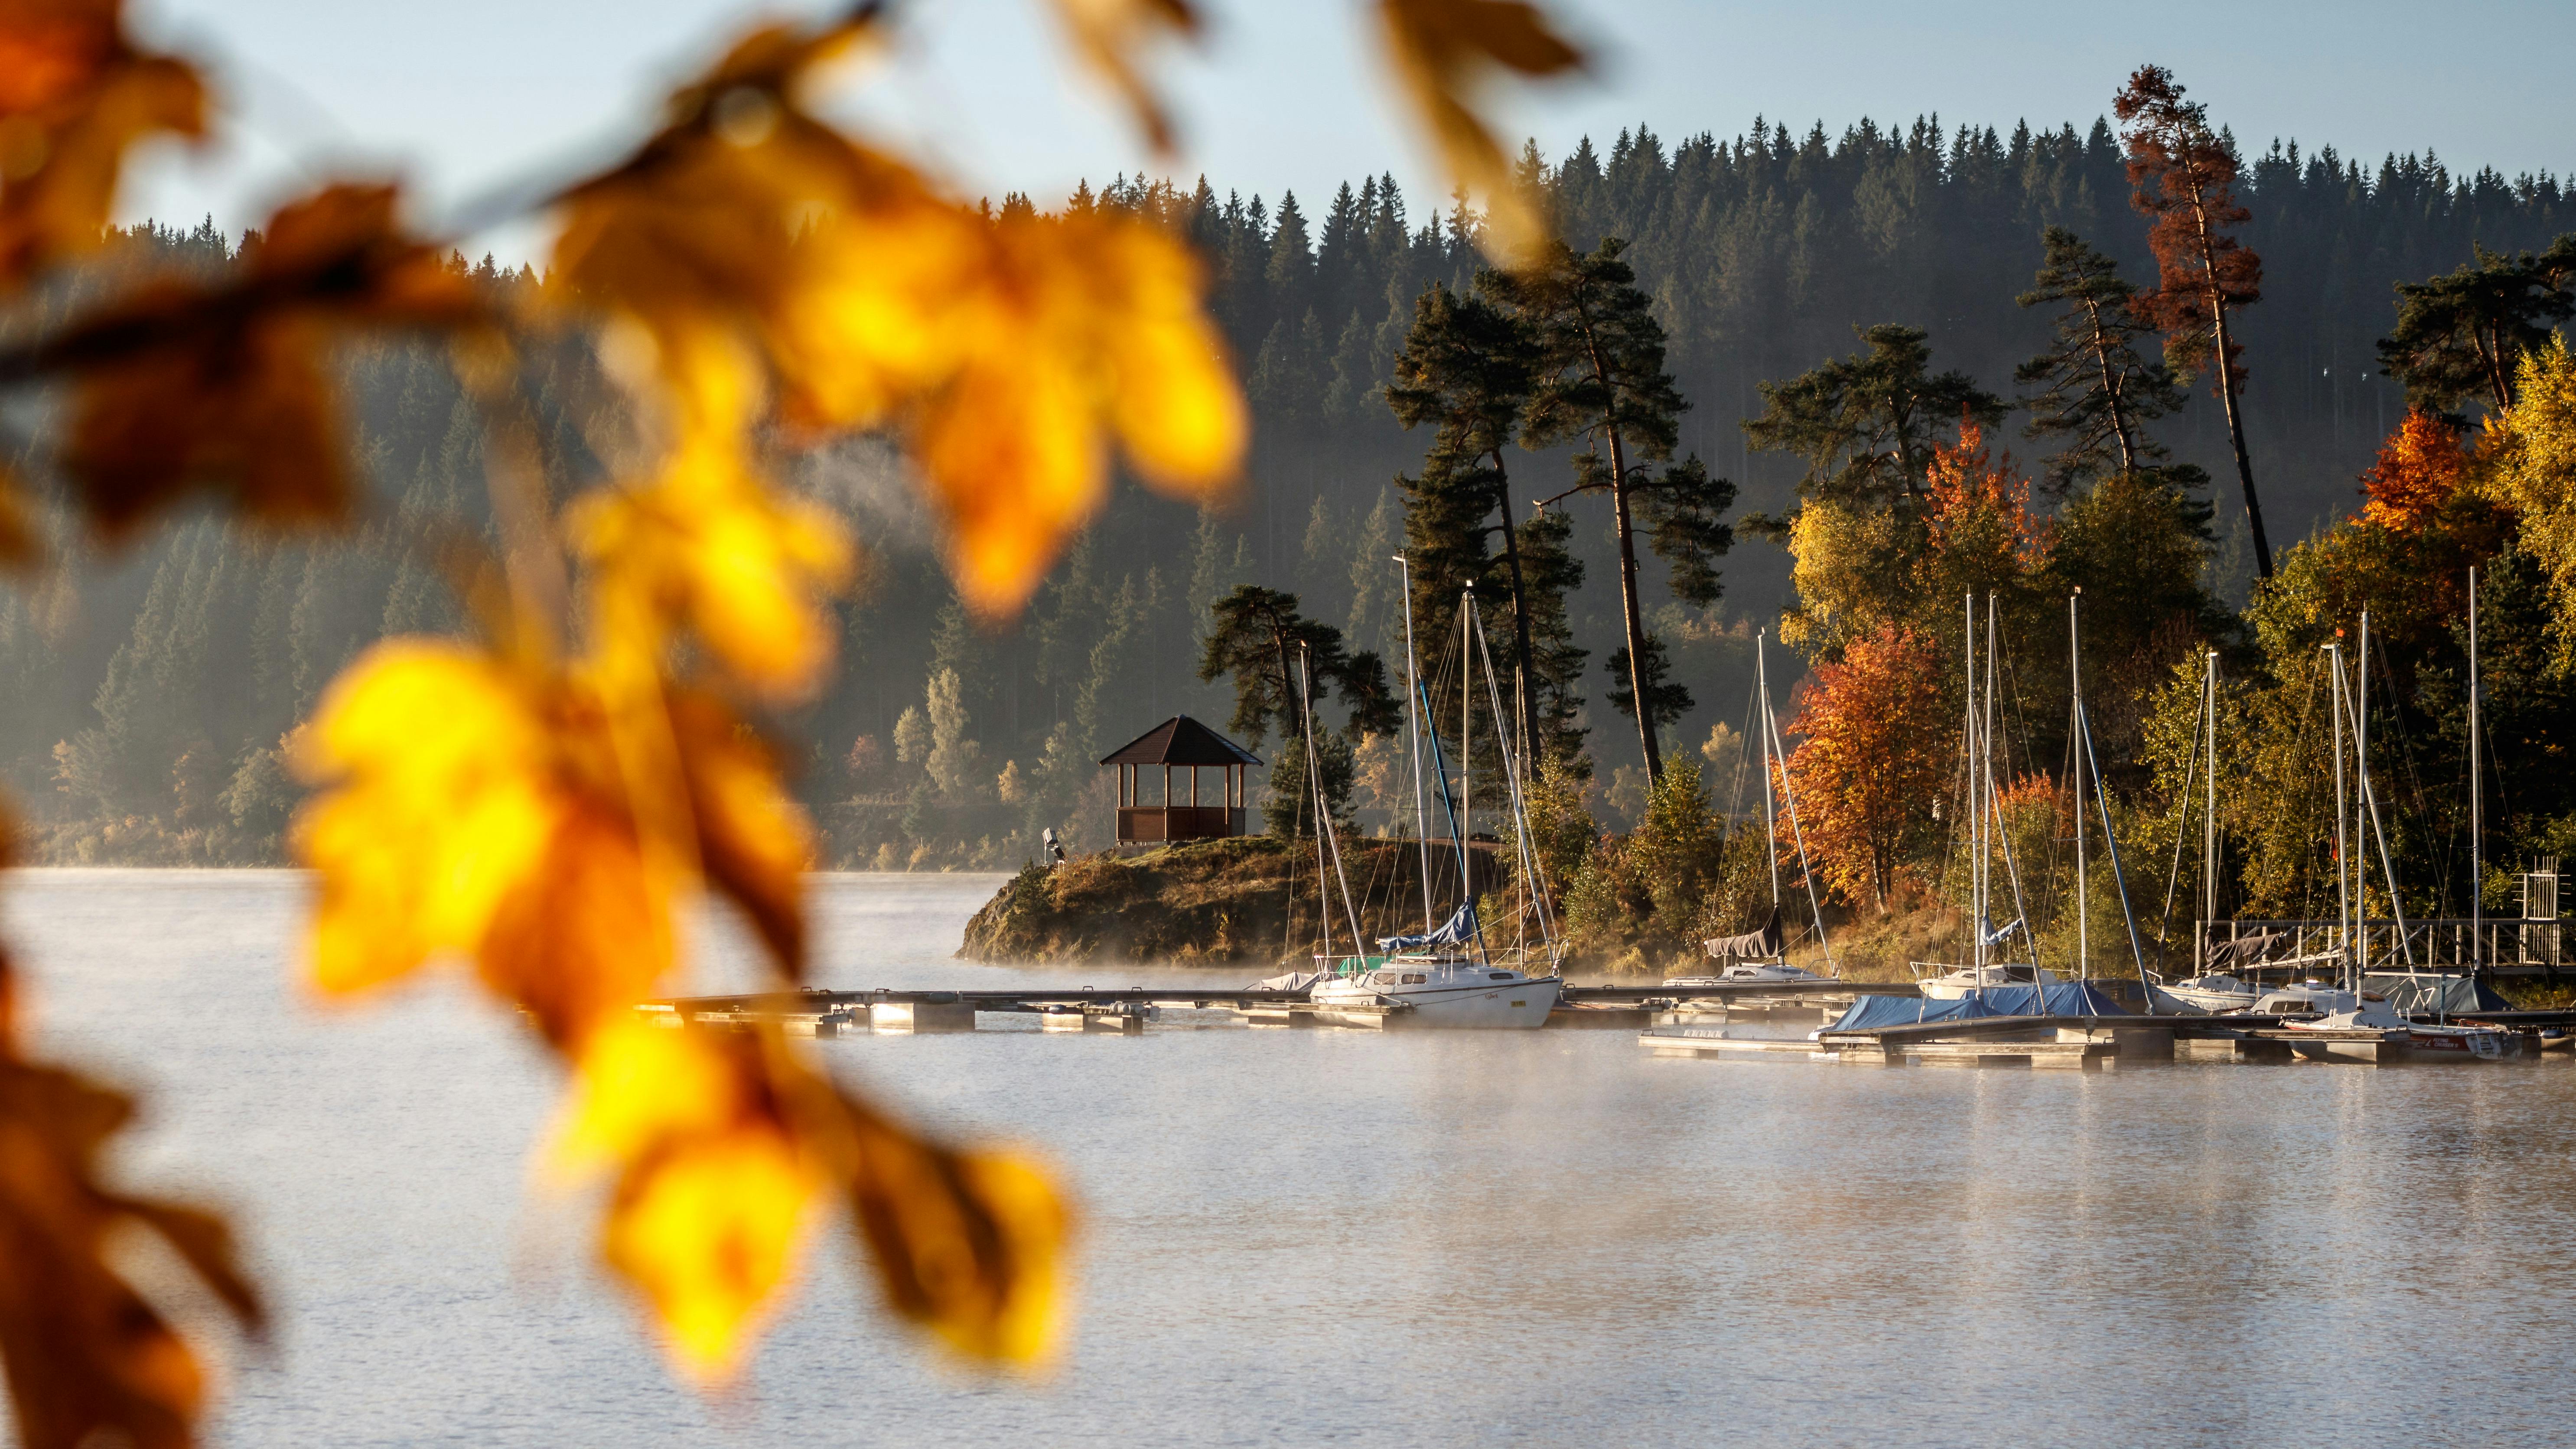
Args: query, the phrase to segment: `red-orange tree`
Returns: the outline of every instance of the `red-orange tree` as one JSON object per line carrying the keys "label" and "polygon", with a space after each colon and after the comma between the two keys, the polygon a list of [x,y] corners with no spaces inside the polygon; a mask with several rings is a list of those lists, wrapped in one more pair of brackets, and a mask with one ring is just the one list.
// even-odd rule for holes
{"label": "red-orange tree", "polygon": [[1838,663],[1818,664],[1801,688],[1789,732],[1802,738],[1785,763],[1812,866],[1828,887],[1852,905],[1867,903],[1882,911],[1899,875],[1932,832],[1932,805],[1945,780],[1948,711],[1942,681],[1942,654],[1930,639],[1893,624],[1851,643]]}
{"label": "red-orange tree", "polygon": [[2400,425],[2384,443],[2372,467],[2360,476],[2366,497],[2362,520],[2386,528],[2415,533],[2432,524],[2457,492],[2464,479],[2467,457],[2454,428],[2440,417],[2421,408],[2410,408]]}
{"label": "red-orange tree", "polygon": [[2204,104],[2184,101],[2184,89],[2164,67],[2149,65],[2136,71],[2113,102],[2122,123],[2134,207],[2154,219],[2149,238],[2160,268],[2159,287],[2138,297],[2135,308],[2166,332],[2168,362],[2184,373],[2215,360],[2215,392],[2222,399],[2260,573],[2270,578],[2273,565],[2240,415],[2245,376],[2229,313],[2260,300],[2261,259],[2228,233],[2251,216],[2232,196],[2239,167],[2230,142],[2210,131]]}

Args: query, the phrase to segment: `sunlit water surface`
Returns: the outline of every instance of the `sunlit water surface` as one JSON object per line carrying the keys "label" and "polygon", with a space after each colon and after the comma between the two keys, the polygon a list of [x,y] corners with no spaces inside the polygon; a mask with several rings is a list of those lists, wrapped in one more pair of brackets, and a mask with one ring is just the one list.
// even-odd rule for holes
{"label": "sunlit water surface", "polygon": [[[282,1311],[274,1351],[235,1358],[213,1436],[225,1445],[1658,1444],[2558,1443],[2569,1437],[2576,1072],[2566,1064],[2400,1068],[2187,1064],[2105,1074],[1859,1069],[1793,1060],[1656,1060],[1626,1032],[1460,1035],[1177,1028],[1134,1038],[999,1031],[817,1043],[835,1067],[945,1130],[1039,1143],[1080,1195],[1085,1221],[1079,1325],[1062,1369],[1037,1387],[967,1377],[885,1322],[834,1236],[736,1394],[711,1401],[675,1385],[624,1299],[589,1264],[584,1213],[531,1188],[530,1158],[555,1109],[558,1075],[509,1020],[450,980],[353,1010],[316,1005],[294,981],[304,882],[290,873],[20,872],[5,894],[8,931],[31,969],[44,1045],[149,1094],[131,1177],[233,1207]],[[1021,973],[951,961],[962,923],[999,877],[830,876],[816,890],[823,985],[1128,984],[1175,978],[1121,967]],[[711,985],[749,978],[732,936],[710,943]]]}

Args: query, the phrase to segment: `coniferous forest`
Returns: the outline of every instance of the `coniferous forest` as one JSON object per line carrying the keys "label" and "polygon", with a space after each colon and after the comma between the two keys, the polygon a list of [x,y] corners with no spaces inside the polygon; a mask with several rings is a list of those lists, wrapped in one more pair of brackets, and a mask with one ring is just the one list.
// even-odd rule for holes
{"label": "coniferous forest", "polygon": [[[1251,472],[1233,507],[1206,514],[1124,487],[1011,627],[979,628],[946,580],[931,527],[889,450],[790,454],[800,487],[852,515],[870,550],[861,587],[841,605],[844,668],[833,693],[777,723],[802,749],[797,788],[826,829],[826,864],[858,868],[1017,867],[1050,825],[1078,847],[1102,842],[1112,799],[1097,757],[1177,711],[1225,727],[1234,692],[1197,675],[1215,604],[1244,584],[1283,592],[1354,649],[1401,660],[1404,604],[1391,554],[1425,546],[1417,482],[1435,429],[1402,426],[1387,394],[1427,290],[1476,291],[1475,215],[1379,175],[1318,197],[1118,180],[1064,204],[1154,213],[1200,249],[1256,416]],[[1752,683],[1753,631],[1788,624],[1793,651],[1771,655],[1775,698],[1817,664],[1819,689],[1896,665],[1845,633],[1784,545],[1814,521],[1813,457],[1761,425],[1774,389],[1874,347],[1868,329],[1919,329],[1923,364],[1998,407],[1931,468],[2043,475],[2064,439],[2024,436],[2038,384],[2016,374],[2050,348],[2056,307],[2022,304],[2062,228],[2143,291],[2159,269],[2111,121],[2005,131],[1923,118],[1908,126],[1783,127],[1673,141],[1639,130],[1521,166],[1576,254],[1614,237],[1661,333],[1678,405],[1671,451],[1732,488],[1732,544],[1690,588],[1663,556],[1642,556],[1644,627],[1663,667],[1662,754],[1706,767],[1721,810]],[[478,429],[443,359],[430,349],[373,344],[345,356],[371,501],[363,522],[334,540],[185,520],[105,557],[48,523],[70,565],[0,601],[0,671],[11,693],[0,745],[40,858],[60,863],[273,863],[298,795],[280,748],[353,653],[387,633],[461,629],[449,536],[488,529]],[[2378,346],[2398,322],[2397,290],[2492,254],[2540,250],[2576,227],[2576,198],[2551,177],[2456,174],[2429,155],[2373,163],[2276,142],[2240,148],[2238,239],[2261,259],[2259,298],[2231,309],[2244,445],[2276,554],[2363,511],[2363,477],[2408,416],[2408,388],[2383,373]],[[1559,704],[1592,816],[1622,829],[1653,813],[1637,735],[1613,703],[1629,685],[1616,551],[1607,503],[1582,493],[1560,501]],[[2184,495],[2193,542],[2165,567],[2197,602],[2191,631],[2255,660],[2262,626],[2236,619],[2258,575],[2227,418],[2206,371],[2167,381],[2169,410],[2146,425]],[[599,395],[595,361],[568,348],[533,419],[548,480],[565,494],[609,468],[579,421]],[[2123,781],[2143,789],[2188,748],[2158,736],[2163,675],[2185,646],[2151,648],[2101,728],[2121,738]],[[1504,451],[1516,508],[1577,487],[1585,440]],[[113,266],[210,268],[240,239],[150,226],[135,229]],[[1385,824],[1393,767],[1383,740],[1347,759],[1363,824]],[[2119,526],[2068,512],[2057,547],[2069,559]],[[1865,870],[1841,880],[1853,908],[1897,885]],[[2081,504],[2052,475],[2033,504],[2041,516]],[[534,285],[487,259],[471,273],[493,290]],[[1416,600],[1426,633],[1450,617],[1455,596]],[[1284,742],[1267,728],[1243,743],[1268,757]],[[2516,666],[2545,675],[2536,633]],[[2099,563],[2106,578],[2135,572],[2125,555]]]}

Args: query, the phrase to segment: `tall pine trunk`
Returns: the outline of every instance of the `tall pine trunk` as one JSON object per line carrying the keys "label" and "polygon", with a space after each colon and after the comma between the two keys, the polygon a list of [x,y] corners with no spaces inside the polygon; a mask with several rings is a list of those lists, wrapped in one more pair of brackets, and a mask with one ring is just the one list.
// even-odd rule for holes
{"label": "tall pine trunk", "polygon": [[2233,372],[2226,299],[2216,271],[2214,248],[2205,209],[2195,200],[2195,213],[2203,265],[2203,283],[2207,288],[2211,307],[2222,398],[2260,577],[2267,580],[2273,576],[2273,563],[2244,435],[2237,388]]}
{"label": "tall pine trunk", "polygon": [[1608,430],[1614,476],[1612,490],[1619,556],[1624,623],[1629,654],[1632,690],[1643,755],[1650,784],[1661,780],[1661,760],[1655,733],[1652,703],[1643,667],[1647,657],[1638,591],[1637,570],[1627,471],[1622,437],[1615,426]]}
{"label": "tall pine trunk", "polygon": [[1540,742],[1529,614],[1517,545],[1516,529],[1509,500],[1508,478],[1500,448],[1492,453],[1498,481],[1496,495],[1503,528],[1504,550],[1510,587],[1514,633],[1514,657],[1518,700],[1522,712],[1523,754],[1533,778],[1538,770]]}

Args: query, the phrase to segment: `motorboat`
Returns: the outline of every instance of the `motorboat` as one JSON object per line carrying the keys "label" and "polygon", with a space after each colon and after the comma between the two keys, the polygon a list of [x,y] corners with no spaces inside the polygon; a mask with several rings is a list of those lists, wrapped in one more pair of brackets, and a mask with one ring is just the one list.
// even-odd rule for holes
{"label": "motorboat", "polygon": [[1318,1023],[1343,1026],[1490,1029],[1535,1029],[1544,1025],[1559,999],[1563,979],[1555,974],[1533,978],[1518,968],[1498,962],[1488,963],[1463,954],[1399,954],[1387,957],[1373,969],[1329,976],[1315,983],[1308,996]]}
{"label": "motorboat", "polygon": [[1978,990],[1997,987],[2038,985],[2043,988],[2061,984],[2061,978],[2053,972],[2027,963],[1996,963],[1983,966],[1960,966],[1919,982],[1922,997],[1933,1000],[1959,1000]]}

